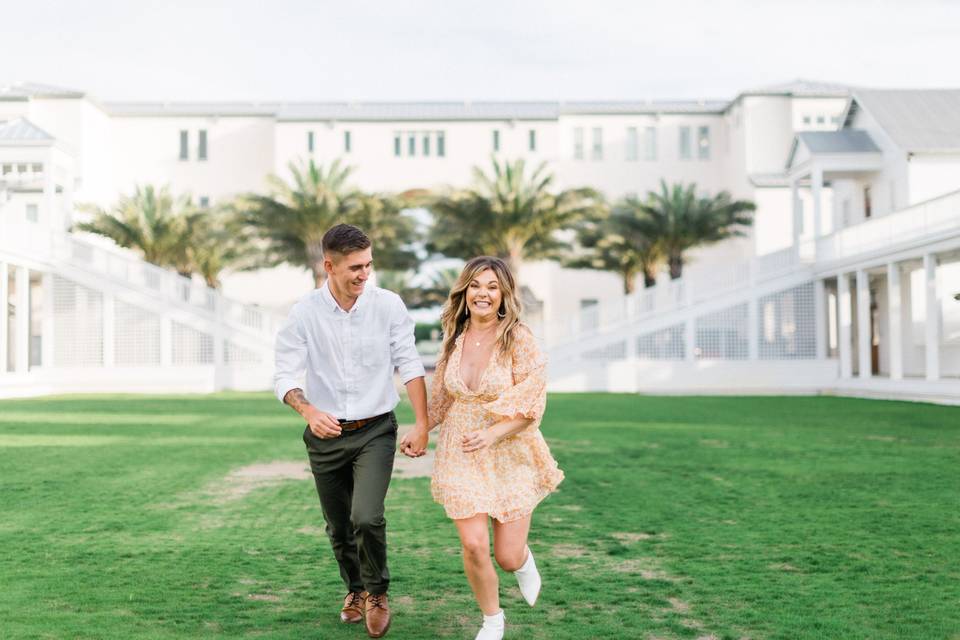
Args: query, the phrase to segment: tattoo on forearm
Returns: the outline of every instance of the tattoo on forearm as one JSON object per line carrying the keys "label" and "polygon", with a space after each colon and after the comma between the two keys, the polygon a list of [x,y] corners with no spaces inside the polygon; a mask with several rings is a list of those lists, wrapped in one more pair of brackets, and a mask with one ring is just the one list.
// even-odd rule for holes
{"label": "tattoo on forearm", "polygon": [[291,390],[284,395],[284,402],[292,407],[293,409],[302,414],[304,408],[310,405],[305,396],[303,390],[297,388]]}

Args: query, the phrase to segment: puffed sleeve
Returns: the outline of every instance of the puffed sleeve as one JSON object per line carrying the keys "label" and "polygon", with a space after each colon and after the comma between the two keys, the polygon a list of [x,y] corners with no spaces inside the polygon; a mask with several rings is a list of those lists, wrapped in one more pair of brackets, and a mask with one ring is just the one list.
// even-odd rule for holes
{"label": "puffed sleeve", "polygon": [[490,413],[507,419],[524,418],[532,420],[531,424],[523,430],[530,431],[538,429],[546,406],[546,358],[539,348],[532,333],[526,326],[520,325],[515,330],[511,357],[512,361],[513,386],[507,389],[495,400],[485,404],[485,409]]}
{"label": "puffed sleeve", "polygon": [[428,428],[432,428],[443,421],[449,408],[453,401],[453,397],[447,390],[444,380],[446,368],[446,360],[438,362],[431,382],[428,404]]}

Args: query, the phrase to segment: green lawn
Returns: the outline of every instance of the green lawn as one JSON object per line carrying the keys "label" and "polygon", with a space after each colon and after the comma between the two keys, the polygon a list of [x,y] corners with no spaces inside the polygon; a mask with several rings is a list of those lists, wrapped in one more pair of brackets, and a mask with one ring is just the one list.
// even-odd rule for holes
{"label": "green lawn", "polygon": [[[543,430],[568,478],[535,514],[531,543],[544,578],[544,590],[534,610],[523,604],[510,574],[500,574],[509,638],[900,639],[960,639],[960,408],[835,398],[763,398],[647,397],[591,394],[551,396]],[[366,638],[363,628],[336,623],[337,603],[343,594],[311,481],[291,480],[257,486],[230,476],[231,470],[259,462],[305,460],[299,419],[265,393],[189,397],[64,397],[0,402],[0,638]],[[472,638],[480,620],[461,569],[456,531],[429,497],[428,479],[394,479],[388,499],[394,638]],[[410,421],[410,409],[401,407],[401,422]]]}

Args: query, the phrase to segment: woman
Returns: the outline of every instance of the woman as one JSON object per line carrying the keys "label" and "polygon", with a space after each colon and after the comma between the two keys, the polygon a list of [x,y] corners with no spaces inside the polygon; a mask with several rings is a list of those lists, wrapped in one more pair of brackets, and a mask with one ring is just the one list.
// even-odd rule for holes
{"label": "woman", "polygon": [[564,479],[538,429],[546,402],[545,362],[529,329],[520,322],[520,304],[514,278],[506,264],[498,258],[482,256],[469,260],[452,290],[442,313],[443,344],[431,388],[428,429],[413,430],[402,440],[401,451],[410,456],[422,455],[426,448],[429,429],[441,424],[431,485],[432,494],[456,525],[462,543],[465,572],[485,619],[476,640],[500,640],[504,632],[504,615],[499,605],[497,574],[490,559],[488,521],[492,521],[495,559],[502,569],[515,573],[523,598],[533,607],[542,583],[527,542],[533,508]]}

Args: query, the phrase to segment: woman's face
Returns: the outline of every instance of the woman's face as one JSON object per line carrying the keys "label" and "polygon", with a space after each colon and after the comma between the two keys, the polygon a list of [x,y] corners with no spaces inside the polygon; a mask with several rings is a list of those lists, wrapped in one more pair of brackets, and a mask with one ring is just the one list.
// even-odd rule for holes
{"label": "woman's face", "polygon": [[471,317],[481,321],[494,318],[500,308],[502,297],[499,282],[493,270],[488,268],[476,275],[469,284],[466,290],[466,303]]}

